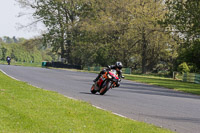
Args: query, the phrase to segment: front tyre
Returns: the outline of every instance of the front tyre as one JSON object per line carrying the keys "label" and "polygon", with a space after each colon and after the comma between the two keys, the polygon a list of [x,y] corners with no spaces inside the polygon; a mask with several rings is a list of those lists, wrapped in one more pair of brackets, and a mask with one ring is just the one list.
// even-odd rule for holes
{"label": "front tyre", "polygon": [[95,89],[95,84],[93,84],[91,88],[91,92],[92,94],[96,94],[97,91]]}
{"label": "front tyre", "polygon": [[106,80],[106,84],[100,91],[100,95],[104,95],[110,88],[111,86],[111,82],[107,81]]}

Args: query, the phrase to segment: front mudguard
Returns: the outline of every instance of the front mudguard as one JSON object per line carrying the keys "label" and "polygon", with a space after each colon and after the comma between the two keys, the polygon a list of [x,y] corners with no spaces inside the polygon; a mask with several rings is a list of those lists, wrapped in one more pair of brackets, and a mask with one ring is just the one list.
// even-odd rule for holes
{"label": "front mudguard", "polygon": [[90,91],[91,91],[92,94],[96,94],[97,90],[96,91],[95,86],[97,85],[93,84]]}

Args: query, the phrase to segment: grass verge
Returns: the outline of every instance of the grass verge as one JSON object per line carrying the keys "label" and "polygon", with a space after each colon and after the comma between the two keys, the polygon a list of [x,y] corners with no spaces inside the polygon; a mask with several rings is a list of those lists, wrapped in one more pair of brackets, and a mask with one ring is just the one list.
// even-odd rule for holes
{"label": "grass verge", "polygon": [[127,133],[167,133],[172,131],[163,129],[141,122],[134,121],[129,119],[120,117],[115,115],[110,112],[97,109],[93,107],[88,103],[80,101],[69,99],[55,92],[43,90],[29,85],[27,83],[14,80],[6,76],[0,72],[0,132],[10,133],[17,132],[29,133],[38,132],[48,133],[52,132],[57,133],[64,133],[68,132],[79,133],[122,133],[120,132]]}
{"label": "grass verge", "polygon": [[152,76],[148,76],[134,75],[126,75],[126,79],[131,80],[138,82],[146,83],[154,85],[161,86],[166,88],[173,89],[175,90],[193,94],[200,95],[200,84],[191,83],[185,82],[183,82],[179,80],[174,80],[170,78],[164,78]]}

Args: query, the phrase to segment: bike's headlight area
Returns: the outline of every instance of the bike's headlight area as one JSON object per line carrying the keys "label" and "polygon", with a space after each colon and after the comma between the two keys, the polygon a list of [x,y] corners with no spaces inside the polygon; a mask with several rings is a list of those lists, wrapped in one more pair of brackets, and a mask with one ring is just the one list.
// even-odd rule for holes
{"label": "bike's headlight area", "polygon": [[109,73],[108,75],[108,78],[111,79],[112,79],[112,77]]}

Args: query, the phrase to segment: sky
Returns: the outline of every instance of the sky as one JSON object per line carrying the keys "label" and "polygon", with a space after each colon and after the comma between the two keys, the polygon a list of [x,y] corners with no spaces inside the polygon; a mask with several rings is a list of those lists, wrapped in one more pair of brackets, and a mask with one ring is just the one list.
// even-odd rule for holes
{"label": "sky", "polygon": [[0,37],[7,36],[11,37],[11,39],[14,35],[17,38],[22,37],[28,39],[33,38],[40,35],[41,31],[42,28],[40,26],[40,29],[35,27],[36,28],[29,28],[19,29],[19,24],[26,25],[27,25],[32,22],[33,22],[31,15],[27,16],[28,15],[21,17],[17,17],[21,11],[23,13],[28,11],[26,10],[21,8],[15,0],[0,0]]}

